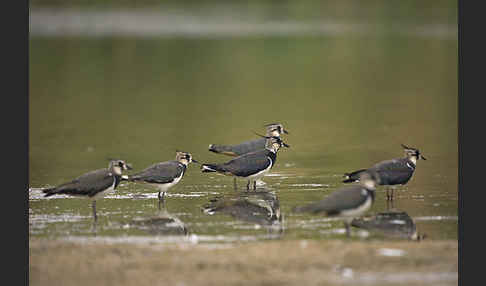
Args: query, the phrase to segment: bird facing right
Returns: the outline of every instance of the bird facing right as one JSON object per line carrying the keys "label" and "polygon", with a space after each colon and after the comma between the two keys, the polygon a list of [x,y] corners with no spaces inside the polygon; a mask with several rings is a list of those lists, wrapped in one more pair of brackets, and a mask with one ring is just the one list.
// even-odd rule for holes
{"label": "bird facing right", "polygon": [[[238,156],[263,149],[265,148],[266,144],[266,138],[261,138],[253,140],[247,141],[234,145],[209,144],[209,151],[220,154],[231,156]],[[282,124],[278,123],[274,123],[265,125],[266,129],[266,136],[280,137],[281,133],[289,134],[287,130],[285,130]]]}
{"label": "bird facing right", "polygon": [[122,179],[133,182],[142,182],[158,187],[158,197],[159,201],[164,201],[165,195],[168,190],[179,182],[183,177],[186,171],[188,165],[192,162],[198,162],[193,159],[191,154],[187,152],[177,151],[175,160],[156,163],[137,173],[127,176],[123,176]]}
{"label": "bird facing right", "polygon": [[[278,150],[283,146],[289,148],[290,146],[283,142],[280,137],[271,136],[273,137],[263,136],[266,140],[266,145],[265,149],[260,150],[239,156],[225,163],[219,164],[202,164],[201,169],[203,173],[212,172],[216,172],[228,176],[233,176],[246,179],[248,180],[247,186],[247,190],[249,190],[251,181],[253,181],[253,189],[256,190],[256,181],[270,171],[275,164]],[[235,179],[234,184],[235,189],[237,188]]]}
{"label": "bird facing right", "polygon": [[[358,170],[350,173],[345,173],[343,182],[348,183],[358,181],[360,174],[371,171],[376,172],[380,180],[379,185],[404,185],[410,180],[416,168],[417,161],[420,159],[426,160],[418,149],[406,146],[402,144],[405,153],[405,157],[388,160],[380,162],[372,166],[371,168]],[[387,200],[393,200],[393,188],[390,195],[387,189]]]}
{"label": "bird facing right", "polygon": [[122,171],[132,169],[131,165],[122,160],[112,160],[109,164],[108,168],[99,169],[84,174],[76,178],[69,182],[65,183],[53,188],[47,188],[42,190],[46,197],[59,194],[64,194],[74,196],[89,198],[92,200],[92,207],[94,220],[97,221],[96,206],[96,200],[104,197],[105,194],[116,189],[120,182],[122,177]]}

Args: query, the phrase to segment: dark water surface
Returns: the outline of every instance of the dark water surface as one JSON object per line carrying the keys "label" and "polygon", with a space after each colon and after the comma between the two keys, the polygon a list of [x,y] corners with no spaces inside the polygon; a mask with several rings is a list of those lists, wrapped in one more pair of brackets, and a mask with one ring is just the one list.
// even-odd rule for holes
{"label": "dark water surface", "polygon": [[[223,242],[245,240],[306,238],[313,239],[344,238],[344,228],[340,221],[322,216],[295,214],[290,210],[295,206],[321,199],[343,185],[341,181],[343,173],[370,166],[379,161],[402,156],[401,143],[419,148],[428,160],[418,162],[416,173],[407,185],[397,188],[393,209],[407,212],[414,221],[419,233],[425,233],[430,240],[457,239],[458,210],[457,97],[457,41],[450,37],[429,37],[411,33],[361,34],[357,32],[299,36],[291,35],[268,36],[256,35],[220,36],[211,38],[114,36],[96,37],[70,35],[50,37],[30,35],[29,162],[29,232],[31,237],[59,237],[76,240],[94,236],[114,240]],[[210,143],[238,143],[255,137],[252,131],[264,133],[263,124],[280,121],[291,133],[283,138],[292,147],[279,151],[277,162],[255,194],[240,194],[233,190],[232,177],[201,173],[198,165],[192,164],[181,182],[170,190],[165,205],[159,208],[155,188],[140,184],[122,183],[116,192],[97,202],[98,222],[94,227],[89,200],[64,196],[43,198],[39,188],[60,184],[91,170],[107,167],[109,158],[121,158],[133,164],[136,172],[153,163],[174,159],[176,149],[191,152],[196,160],[203,162],[223,162],[231,158],[207,151]],[[388,211],[384,187],[379,187],[370,215]],[[353,227],[353,238],[360,239],[379,237],[372,233]],[[210,208],[216,204],[225,205],[226,211],[212,212]],[[230,209],[240,202],[252,209],[245,213],[244,208]],[[246,182],[240,181],[239,186],[242,192]]]}

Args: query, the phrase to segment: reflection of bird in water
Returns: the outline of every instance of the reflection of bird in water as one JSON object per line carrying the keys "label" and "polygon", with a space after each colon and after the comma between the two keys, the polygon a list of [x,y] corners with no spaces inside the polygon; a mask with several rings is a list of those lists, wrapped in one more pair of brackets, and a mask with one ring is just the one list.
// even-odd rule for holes
{"label": "reflection of bird in water", "polygon": [[255,192],[245,192],[218,197],[211,199],[209,203],[203,207],[203,212],[211,215],[217,213],[226,214],[240,220],[268,227],[269,230],[276,228],[283,232],[283,217],[280,211],[280,207],[278,198],[273,192],[263,191],[257,191]]}
{"label": "reflection of bird in water", "polygon": [[421,235],[417,231],[416,225],[410,216],[405,211],[391,211],[380,213],[372,217],[367,217],[357,218],[352,221],[350,225],[360,228],[379,233],[391,238],[401,238],[415,240],[420,240],[425,238],[425,234]]}
{"label": "reflection of bird in water", "polygon": [[157,212],[155,216],[147,217],[139,217],[133,219],[131,225],[136,228],[147,231],[151,234],[156,235],[188,235],[188,230],[185,225],[180,219],[173,215],[168,212],[164,202],[161,208],[161,201],[158,202],[159,207]]}

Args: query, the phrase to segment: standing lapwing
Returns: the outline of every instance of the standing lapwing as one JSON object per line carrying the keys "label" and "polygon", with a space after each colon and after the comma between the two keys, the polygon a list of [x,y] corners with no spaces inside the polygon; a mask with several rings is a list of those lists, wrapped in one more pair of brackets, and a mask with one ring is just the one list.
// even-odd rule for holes
{"label": "standing lapwing", "polygon": [[123,176],[122,180],[127,180],[133,182],[143,182],[148,183],[157,187],[159,191],[158,194],[159,201],[163,201],[167,191],[170,188],[177,184],[183,177],[189,163],[193,162],[198,163],[197,161],[193,159],[190,153],[180,151],[176,151],[176,156],[175,160],[167,161],[154,164],[135,174],[127,176]]}
{"label": "standing lapwing", "polygon": [[107,193],[116,189],[121,180],[123,170],[133,169],[130,164],[126,164],[123,160],[112,160],[107,168],[95,170],[82,175],[71,181],[60,185],[56,187],[44,189],[45,197],[47,197],[58,194],[63,194],[86,197],[92,199],[93,216],[96,222],[97,219],[96,208],[96,200],[103,197]]}
{"label": "standing lapwing", "polygon": [[[404,185],[410,180],[416,168],[417,160],[421,159],[426,160],[422,155],[418,149],[409,147],[402,144],[405,152],[405,157],[380,162],[368,169],[363,169],[355,171],[351,173],[344,173],[345,180],[342,181],[345,183],[359,181],[359,175],[364,172],[372,171],[376,172],[380,180],[379,185]],[[393,187],[390,194],[388,189],[387,191],[387,200],[393,200]]]}
{"label": "standing lapwing", "polygon": [[350,224],[353,219],[360,216],[370,209],[375,199],[375,192],[376,186],[379,182],[379,179],[374,172],[367,172],[360,175],[360,184],[351,186],[344,187],[332,193],[321,201],[316,202],[303,206],[294,208],[294,212],[308,212],[316,214],[319,213],[325,213],[329,216],[335,216],[345,218],[346,235],[350,237]]}
{"label": "standing lapwing", "polygon": [[[264,149],[266,144],[266,138],[261,138],[253,140],[246,141],[236,145],[227,145],[209,144],[209,150],[215,153],[222,154],[230,156],[240,156],[252,152]],[[280,137],[281,133],[288,134],[290,133],[284,128],[282,124],[278,123],[265,124],[266,130],[266,136],[271,136]],[[266,184],[260,179],[255,181],[260,185]],[[236,184],[236,177],[234,180],[234,184]]]}
{"label": "standing lapwing", "polygon": [[[239,156],[248,153],[260,150],[265,149],[266,145],[266,138],[261,138],[253,140],[246,141],[236,145],[227,145],[209,144],[209,150],[215,153],[222,154],[230,156]],[[266,124],[265,126],[267,129],[266,136],[280,137],[281,133],[289,134],[287,130],[285,130],[282,124],[278,123]]]}
{"label": "standing lapwing", "polygon": [[[217,172],[224,175],[233,176],[246,179],[248,180],[247,187],[248,191],[250,188],[250,182],[253,181],[253,189],[256,190],[256,180],[264,176],[275,164],[278,150],[283,146],[288,148],[290,146],[283,142],[280,137],[272,136],[263,136],[266,140],[266,145],[264,149],[248,153],[237,157],[225,163],[219,164],[202,164],[201,168],[203,172]],[[236,190],[236,180],[234,184]]]}

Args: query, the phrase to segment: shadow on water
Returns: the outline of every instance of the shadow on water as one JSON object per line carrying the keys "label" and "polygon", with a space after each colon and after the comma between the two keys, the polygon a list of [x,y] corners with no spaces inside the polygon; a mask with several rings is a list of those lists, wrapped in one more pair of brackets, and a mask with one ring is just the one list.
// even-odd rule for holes
{"label": "shadow on water", "polygon": [[246,191],[218,196],[211,198],[208,204],[204,205],[202,209],[203,213],[210,215],[219,214],[223,214],[228,215],[238,220],[263,226],[267,231],[268,235],[274,238],[281,237],[284,231],[284,222],[283,215],[280,210],[280,203],[276,193],[265,190],[257,190],[255,191]]}

